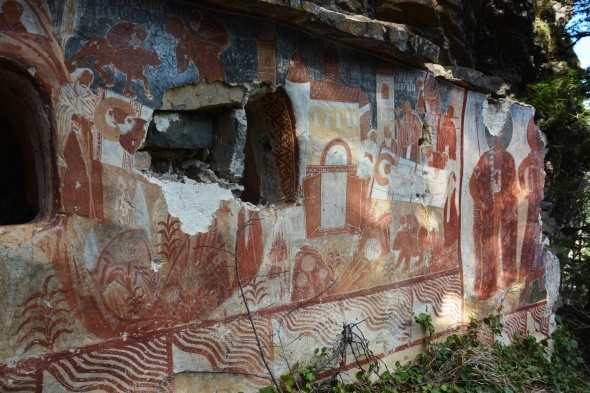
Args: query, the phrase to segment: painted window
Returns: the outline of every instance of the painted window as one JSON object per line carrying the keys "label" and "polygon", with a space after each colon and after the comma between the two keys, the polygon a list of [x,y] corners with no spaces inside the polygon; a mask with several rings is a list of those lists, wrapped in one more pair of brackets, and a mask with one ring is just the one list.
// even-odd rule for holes
{"label": "painted window", "polygon": [[383,84],[381,90],[381,99],[386,100],[388,100],[390,97],[390,89],[388,85],[387,84]]}

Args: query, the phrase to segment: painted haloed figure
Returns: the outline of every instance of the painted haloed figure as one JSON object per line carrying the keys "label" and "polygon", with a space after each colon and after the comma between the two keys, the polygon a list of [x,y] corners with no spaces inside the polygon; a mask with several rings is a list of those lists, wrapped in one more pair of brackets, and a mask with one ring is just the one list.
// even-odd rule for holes
{"label": "painted haloed figure", "polygon": [[523,294],[523,299],[527,296],[532,282],[542,277],[543,273],[541,231],[541,226],[539,225],[540,205],[544,197],[543,188],[545,176],[544,167],[544,144],[539,131],[535,125],[532,117],[527,128],[527,138],[531,151],[523,160],[518,169],[518,180],[525,199],[527,202],[527,215],[522,248],[519,275],[519,280],[525,280],[526,285]]}
{"label": "painted haloed figure", "polygon": [[470,193],[473,198],[474,208],[473,236],[475,253],[475,293],[480,300],[490,299],[499,288],[507,288],[515,282],[517,273],[516,267],[517,225],[517,199],[519,195],[514,158],[506,149],[511,141],[513,129],[510,113],[502,130],[497,136],[492,136],[486,128],[486,137],[488,145],[491,149],[483,154],[474,168],[469,184]]}
{"label": "painted haloed figure", "polygon": [[402,156],[415,162],[420,162],[420,151],[418,143],[422,135],[422,127],[423,123],[418,115],[412,111],[410,102],[404,101],[402,104],[401,112],[405,115],[400,119],[400,110],[396,109],[398,136],[398,141]]}
{"label": "painted haloed figure", "polygon": [[368,138],[361,142],[361,151],[362,155],[359,160],[358,176],[362,178],[367,178],[372,177],[374,168],[377,158],[379,150],[379,146],[377,144],[377,134],[375,130],[371,129],[368,133]]}
{"label": "painted haloed figure", "polygon": [[392,131],[390,126],[385,126],[384,129],[384,139],[381,144],[380,147],[381,149],[385,149],[395,153],[398,153],[398,149],[396,140],[393,137]]}
{"label": "painted haloed figure", "polygon": [[[84,115],[84,111],[81,109],[71,114],[71,121],[77,124],[68,134],[65,144],[63,154],[66,166],[63,183],[62,200],[65,210],[69,214],[73,214],[83,217],[104,219],[102,184],[102,166],[100,162],[94,159],[94,140],[92,130],[94,122]],[[93,74],[86,69],[74,84],[74,88],[77,95],[66,95],[65,99],[76,100],[81,103],[89,91],[89,87],[93,80]]]}
{"label": "painted haloed figure", "polygon": [[457,138],[457,132],[455,124],[452,119],[454,115],[454,108],[451,104],[447,109],[447,112],[442,119],[442,115],[439,115],[439,123],[436,147],[436,150],[441,153],[446,152],[450,160],[457,160],[456,150]]}
{"label": "painted haloed figure", "polygon": [[448,183],[444,203],[443,214],[444,244],[445,248],[452,246],[458,239],[459,235],[459,203],[457,181],[457,177],[455,172],[451,172]]}
{"label": "painted haloed figure", "polygon": [[21,33],[26,33],[27,31],[25,27],[20,20],[23,13],[24,9],[22,5],[16,1],[8,0],[2,4],[1,8],[2,12],[0,15],[0,31],[8,32]]}

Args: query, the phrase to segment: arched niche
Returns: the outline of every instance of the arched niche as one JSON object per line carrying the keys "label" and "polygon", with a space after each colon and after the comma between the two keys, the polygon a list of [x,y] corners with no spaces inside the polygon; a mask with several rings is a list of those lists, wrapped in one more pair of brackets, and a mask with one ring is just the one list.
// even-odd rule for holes
{"label": "arched niche", "polygon": [[278,87],[274,93],[268,94],[246,106],[247,134],[245,149],[245,165],[243,177],[240,183],[244,188],[240,199],[255,204],[264,204],[282,201],[291,201],[295,199],[298,187],[298,160],[299,154],[297,137],[295,132],[296,124],[290,100],[283,87]]}
{"label": "arched niche", "polygon": [[57,181],[57,177],[53,170],[51,127],[50,101],[45,90],[25,67],[5,58],[0,58],[0,225],[11,225],[33,223],[47,218],[54,212],[55,204],[53,181]]}

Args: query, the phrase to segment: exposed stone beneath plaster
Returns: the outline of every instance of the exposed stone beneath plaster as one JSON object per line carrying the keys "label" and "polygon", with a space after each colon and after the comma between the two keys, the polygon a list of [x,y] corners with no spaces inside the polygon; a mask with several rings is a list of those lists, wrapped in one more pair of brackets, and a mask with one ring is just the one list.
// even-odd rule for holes
{"label": "exposed stone beneath plaster", "polygon": [[218,123],[217,131],[214,136],[214,142],[211,151],[213,158],[211,166],[213,170],[221,176],[233,181],[237,181],[242,178],[244,169],[245,157],[244,148],[246,143],[247,127],[246,113],[245,109],[233,109],[217,119]]}
{"label": "exposed stone beneath plaster", "polygon": [[548,239],[545,238],[543,253],[543,263],[545,267],[545,282],[547,305],[545,313],[549,316],[551,316],[551,331],[553,331],[556,327],[554,320],[554,314],[561,305],[559,291],[561,278],[559,260],[551,248],[549,248]]}
{"label": "exposed stone beneath plaster", "polygon": [[182,149],[198,149],[211,147],[213,139],[213,118],[206,113],[188,112],[170,112],[158,111],[154,113],[153,122],[153,126],[149,128],[145,143],[145,148]]}
{"label": "exposed stone beneath plaster", "polygon": [[192,84],[171,88],[165,91],[163,99],[163,105],[158,109],[166,111],[186,111],[207,109],[208,110],[224,107],[245,107],[248,101],[255,100],[259,97],[274,91],[274,87],[271,84],[263,82],[246,82],[242,84],[236,85],[229,84],[221,81],[209,82],[204,81],[198,84]]}

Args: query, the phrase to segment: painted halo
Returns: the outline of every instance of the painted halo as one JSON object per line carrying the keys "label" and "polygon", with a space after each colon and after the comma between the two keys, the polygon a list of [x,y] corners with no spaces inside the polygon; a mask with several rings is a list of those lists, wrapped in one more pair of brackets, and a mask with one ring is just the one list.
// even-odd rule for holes
{"label": "painted halo", "polygon": [[120,132],[119,127],[110,113],[112,110],[116,108],[122,111],[128,116],[136,117],[136,113],[135,109],[130,102],[114,97],[107,97],[98,104],[95,110],[94,117],[95,126],[100,134],[109,141],[118,141],[120,137]]}

